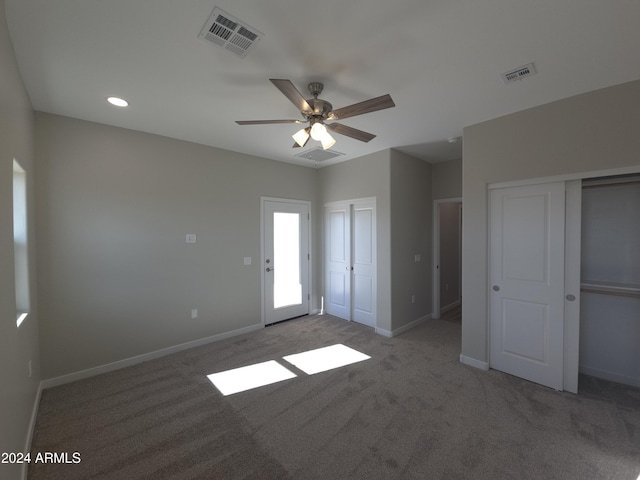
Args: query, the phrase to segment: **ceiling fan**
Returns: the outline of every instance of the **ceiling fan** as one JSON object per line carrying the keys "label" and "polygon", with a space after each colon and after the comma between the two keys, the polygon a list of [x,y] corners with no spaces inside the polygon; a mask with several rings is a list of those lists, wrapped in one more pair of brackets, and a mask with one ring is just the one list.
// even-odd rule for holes
{"label": "ceiling fan", "polygon": [[328,149],[336,143],[327,130],[365,142],[372,140],[376,135],[335,122],[331,123],[324,123],[328,120],[332,121],[339,120],[396,106],[389,94],[378,97],[334,110],[332,104],[318,97],[323,89],[323,84],[319,82],[309,83],[308,88],[313,98],[307,99],[299,92],[290,80],[284,79],[269,79],[273,84],[298,108],[304,120],[287,119],[283,120],[261,120],[235,121],[240,125],[277,124],[284,124],[289,123],[298,124],[309,123],[308,127],[302,129],[293,135],[295,142],[293,147],[304,147],[310,138],[320,141],[324,149]]}

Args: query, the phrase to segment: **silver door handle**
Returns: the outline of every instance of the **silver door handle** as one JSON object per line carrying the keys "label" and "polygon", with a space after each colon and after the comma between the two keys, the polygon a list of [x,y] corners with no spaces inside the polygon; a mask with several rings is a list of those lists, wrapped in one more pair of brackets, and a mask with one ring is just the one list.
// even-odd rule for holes
{"label": "silver door handle", "polygon": [[497,292],[500,291],[500,287],[498,285],[494,285],[492,288],[493,290]]}
{"label": "silver door handle", "polygon": [[274,271],[274,268],[267,267],[266,270],[266,272],[269,272]]}
{"label": "silver door handle", "polygon": [[353,267],[351,267],[347,266],[346,269],[347,271],[352,270],[353,270]]}

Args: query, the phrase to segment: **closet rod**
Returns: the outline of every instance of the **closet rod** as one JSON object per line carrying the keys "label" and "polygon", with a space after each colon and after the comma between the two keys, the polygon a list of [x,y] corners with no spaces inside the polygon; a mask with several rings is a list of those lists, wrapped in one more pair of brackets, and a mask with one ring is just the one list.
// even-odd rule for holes
{"label": "closet rod", "polygon": [[609,187],[625,186],[632,185],[636,185],[640,184],[640,180],[632,180],[634,181],[614,182],[609,183],[587,184],[583,184],[582,189],[591,189]]}
{"label": "closet rod", "polygon": [[590,287],[581,287],[580,291],[584,293],[589,293],[609,295],[640,298],[640,290],[626,290],[610,288],[601,288],[589,286]]}

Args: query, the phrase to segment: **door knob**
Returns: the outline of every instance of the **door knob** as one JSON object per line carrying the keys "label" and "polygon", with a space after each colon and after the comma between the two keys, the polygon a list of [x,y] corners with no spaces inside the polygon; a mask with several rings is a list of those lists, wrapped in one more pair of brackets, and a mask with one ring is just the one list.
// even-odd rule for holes
{"label": "door knob", "polygon": [[575,295],[571,294],[567,294],[569,295],[566,295],[566,300],[571,301],[575,301],[576,299]]}
{"label": "door knob", "polygon": [[354,267],[347,266],[346,269],[347,271],[351,270],[352,272],[353,268]]}
{"label": "door knob", "polygon": [[274,271],[274,268],[267,267],[266,270],[266,272],[269,272]]}
{"label": "door knob", "polygon": [[497,292],[500,291],[500,287],[498,285],[494,285],[492,288],[493,290]]}

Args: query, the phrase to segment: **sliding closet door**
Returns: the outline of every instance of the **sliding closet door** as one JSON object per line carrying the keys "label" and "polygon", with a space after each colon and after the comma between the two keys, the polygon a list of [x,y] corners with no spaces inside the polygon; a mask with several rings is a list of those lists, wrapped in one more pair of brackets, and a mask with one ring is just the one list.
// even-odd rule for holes
{"label": "sliding closet door", "polygon": [[563,390],[564,287],[565,209],[565,182],[552,183],[509,188],[494,189],[490,191],[490,366],[494,368],[558,390]]}

